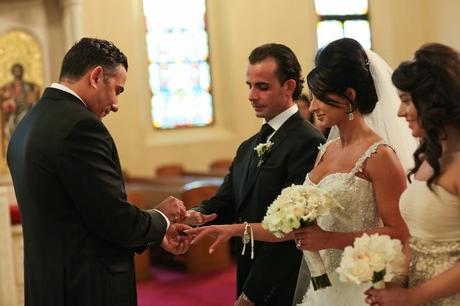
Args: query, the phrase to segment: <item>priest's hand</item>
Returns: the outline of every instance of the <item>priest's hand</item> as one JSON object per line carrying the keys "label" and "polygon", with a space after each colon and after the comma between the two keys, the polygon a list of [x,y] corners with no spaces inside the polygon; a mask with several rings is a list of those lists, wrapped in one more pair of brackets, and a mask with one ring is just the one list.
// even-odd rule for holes
{"label": "priest's hand", "polygon": [[189,249],[191,240],[188,236],[184,234],[184,231],[191,228],[184,224],[176,223],[172,223],[169,227],[163,239],[162,244],[163,249],[173,254],[178,255],[186,253]]}

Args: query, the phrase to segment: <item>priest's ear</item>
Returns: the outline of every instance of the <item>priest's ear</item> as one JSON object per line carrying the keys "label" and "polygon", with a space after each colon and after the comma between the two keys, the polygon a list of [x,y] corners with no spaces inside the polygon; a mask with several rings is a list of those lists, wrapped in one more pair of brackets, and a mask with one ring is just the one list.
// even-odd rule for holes
{"label": "priest's ear", "polygon": [[96,88],[101,81],[103,81],[104,75],[104,68],[103,70],[102,66],[96,66],[89,71],[89,79],[91,87],[92,87]]}

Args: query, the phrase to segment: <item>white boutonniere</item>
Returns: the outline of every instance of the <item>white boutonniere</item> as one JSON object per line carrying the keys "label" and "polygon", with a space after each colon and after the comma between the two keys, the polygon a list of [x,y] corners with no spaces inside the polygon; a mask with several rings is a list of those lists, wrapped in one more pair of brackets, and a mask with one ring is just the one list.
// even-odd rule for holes
{"label": "white boutonniere", "polygon": [[268,141],[264,143],[259,143],[254,149],[256,152],[259,158],[259,160],[257,166],[258,167],[260,167],[262,164],[264,160],[264,156],[269,152],[274,144],[273,142],[269,141]]}

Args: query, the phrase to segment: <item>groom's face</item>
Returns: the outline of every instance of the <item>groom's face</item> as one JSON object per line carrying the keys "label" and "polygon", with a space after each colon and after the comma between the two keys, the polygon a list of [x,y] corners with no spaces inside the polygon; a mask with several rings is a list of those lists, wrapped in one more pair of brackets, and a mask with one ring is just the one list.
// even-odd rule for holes
{"label": "groom's face", "polygon": [[249,64],[247,70],[247,80],[246,82],[249,88],[249,94],[248,98],[254,110],[257,117],[266,119],[268,121],[291,106],[293,104],[292,99],[292,93],[295,88],[295,81],[289,80],[281,84],[276,74],[277,64],[274,58],[269,57],[261,61],[253,64]]}

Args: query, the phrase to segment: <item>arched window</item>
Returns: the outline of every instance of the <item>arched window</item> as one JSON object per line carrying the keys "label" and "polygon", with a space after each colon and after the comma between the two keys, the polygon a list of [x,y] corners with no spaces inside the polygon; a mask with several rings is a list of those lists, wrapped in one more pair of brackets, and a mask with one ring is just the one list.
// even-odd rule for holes
{"label": "arched window", "polygon": [[347,37],[353,38],[360,42],[365,49],[371,49],[371,36],[368,18],[368,0],[315,0],[315,4],[316,12],[319,17],[319,21],[317,25],[317,39],[319,48],[332,41],[340,38]]}
{"label": "arched window", "polygon": [[149,63],[148,67],[149,81],[152,97],[150,102],[152,123],[155,128],[162,129],[169,129],[210,125],[213,121],[213,101],[211,93],[211,78],[209,60],[208,36],[206,26],[206,0],[143,0],[143,4],[147,30],[146,37]]}

